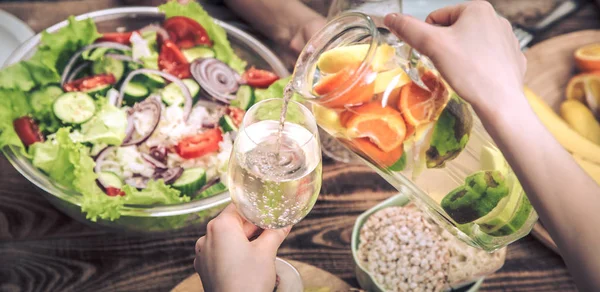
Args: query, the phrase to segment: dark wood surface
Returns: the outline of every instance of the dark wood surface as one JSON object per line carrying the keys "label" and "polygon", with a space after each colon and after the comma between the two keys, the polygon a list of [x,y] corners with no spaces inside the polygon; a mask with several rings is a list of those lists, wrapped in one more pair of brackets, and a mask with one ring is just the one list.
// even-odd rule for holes
{"label": "dark wood surface", "polygon": [[[89,227],[70,218],[59,211],[37,193],[33,186],[24,178],[2,157],[0,161],[0,291],[167,291],[193,273],[194,243],[205,231],[200,227],[166,234],[144,235],[119,234]],[[350,249],[350,237],[355,218],[365,210],[395,193],[394,189],[366,166],[337,164],[329,161],[325,163],[323,188],[317,204],[309,216],[295,227],[279,251],[280,256],[308,263],[337,275],[357,288]],[[573,281],[560,257],[531,237],[528,236],[509,246],[506,262],[502,269],[487,278],[482,287],[482,291],[569,291],[576,290]],[[37,31],[59,21],[69,15],[124,4],[116,0],[85,0],[64,2],[0,2],[0,7],[20,17]],[[600,13],[595,5],[589,2],[578,12],[541,35],[537,41],[568,32],[584,29],[600,28]],[[525,14],[515,7],[525,3],[542,11],[552,0],[497,0],[493,3],[513,20],[520,21],[535,13]],[[234,20],[234,16],[221,6],[209,10],[221,18]]]}

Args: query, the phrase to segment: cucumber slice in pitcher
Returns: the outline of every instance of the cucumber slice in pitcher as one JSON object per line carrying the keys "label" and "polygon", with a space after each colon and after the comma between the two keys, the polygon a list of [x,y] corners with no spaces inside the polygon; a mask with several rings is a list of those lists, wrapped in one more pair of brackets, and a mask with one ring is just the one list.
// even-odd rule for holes
{"label": "cucumber slice in pitcher", "polygon": [[394,171],[397,172],[402,171],[406,168],[407,162],[406,152],[404,152],[401,157],[398,161],[388,168],[390,171]]}
{"label": "cucumber slice in pitcher", "polygon": [[88,94],[81,92],[68,92],[58,97],[53,106],[54,115],[64,123],[80,124],[85,122],[92,118],[96,110],[95,103],[93,99]]}
{"label": "cucumber slice in pitcher", "polygon": [[189,169],[185,169],[182,174],[172,185],[172,187],[180,191],[184,195],[191,196],[204,186],[206,182],[206,173],[205,169],[201,168],[191,168]]}

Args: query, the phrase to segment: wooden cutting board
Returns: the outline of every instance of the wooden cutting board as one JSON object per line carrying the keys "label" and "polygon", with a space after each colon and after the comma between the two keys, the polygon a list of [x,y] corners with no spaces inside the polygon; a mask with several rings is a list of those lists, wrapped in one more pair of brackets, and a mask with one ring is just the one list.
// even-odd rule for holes
{"label": "wooden cutting board", "polygon": [[[525,84],[544,100],[557,112],[560,103],[565,99],[565,90],[568,82],[571,77],[578,73],[575,64],[573,55],[576,49],[588,44],[595,43],[600,43],[600,30],[583,30],[555,37],[542,42],[534,46],[524,53],[528,61]],[[542,224],[539,221],[532,230],[532,234],[544,244],[553,250],[558,253],[558,248]]]}
{"label": "wooden cutting board", "polygon": [[[299,272],[303,280],[305,291],[341,292],[350,291],[351,287],[345,282],[336,276],[330,273],[311,265],[296,261],[286,259],[286,261],[293,265]],[[171,292],[204,292],[200,278],[197,274],[195,274],[190,276],[183,281],[171,290]],[[324,290],[316,290],[320,288]],[[323,289],[328,288],[329,290]]]}

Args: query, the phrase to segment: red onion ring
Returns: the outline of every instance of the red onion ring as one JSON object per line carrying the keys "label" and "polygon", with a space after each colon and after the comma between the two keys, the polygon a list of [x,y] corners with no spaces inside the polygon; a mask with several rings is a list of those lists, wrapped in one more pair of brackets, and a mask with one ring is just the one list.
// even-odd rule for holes
{"label": "red onion ring", "polygon": [[230,105],[231,100],[235,99],[236,97],[234,93],[238,90],[241,77],[238,73],[220,60],[213,58],[206,58],[193,61],[190,66],[190,70],[193,77],[200,85],[202,89],[208,96]]}
{"label": "red onion ring", "polygon": [[154,146],[150,148],[150,150],[149,155],[155,159],[161,162],[166,163],[166,159],[168,154],[167,151],[167,150],[164,146],[158,145],[160,146]]}
{"label": "red onion ring", "polygon": [[216,184],[220,182],[220,178],[218,177],[209,181],[202,187],[197,191],[196,190],[196,194],[199,194],[203,192]]}
{"label": "red onion ring", "polygon": [[126,141],[130,140],[133,134],[135,129],[134,122],[134,118],[132,114],[133,113],[130,113],[127,118],[126,136],[125,137],[122,141]]}
{"label": "red onion ring", "polygon": [[151,156],[151,155],[146,153],[142,153],[141,156],[144,160],[153,166],[153,167],[161,169],[167,169],[168,167],[167,165]]}
{"label": "red onion ring", "polygon": [[[126,130],[126,136],[121,145],[122,146],[138,145],[146,141],[153,133],[156,129],[160,121],[162,108],[160,103],[157,99],[153,97],[148,97],[143,102],[137,103],[133,106],[132,111],[128,118],[128,124]],[[133,136],[134,131],[133,130],[133,117],[134,112],[143,112],[145,111],[150,111],[153,118],[151,130],[147,133],[145,133],[139,137],[135,138]]]}
{"label": "red onion ring", "polygon": [[[115,147],[113,146],[108,146],[101,150],[97,155],[94,160],[95,160],[94,172],[97,174],[101,172],[102,171],[101,169],[105,159],[108,154],[110,154]],[[100,188],[102,191],[106,192],[106,186],[105,182],[102,181],[100,177],[97,177],[96,182],[96,183]]]}
{"label": "red onion ring", "polygon": [[90,62],[85,62],[80,65],[74,68],[67,78],[65,83],[67,83],[73,81],[79,73],[84,70],[90,66]]}
{"label": "red onion ring", "polygon": [[61,86],[63,86],[67,79],[72,68],[75,64],[81,55],[86,51],[97,48],[107,48],[125,51],[131,51],[130,47],[119,43],[111,42],[101,42],[86,46],[81,49],[74,54],[69,60],[61,76]]}
{"label": "red onion ring", "polygon": [[179,167],[174,167],[176,168],[172,168],[162,171],[158,171],[153,175],[152,179],[156,180],[161,179],[163,179],[165,184],[171,184],[177,180],[182,174],[183,172],[183,168]]}
{"label": "red onion ring", "polygon": [[162,41],[169,40],[170,38],[169,33],[162,27],[156,24],[150,24],[140,29],[140,33],[142,33],[148,31],[153,31],[157,33],[161,38]]}
{"label": "red onion ring", "polygon": [[183,112],[184,116],[184,120],[187,121],[191,112],[193,100],[190,92],[186,85],[182,81],[182,80],[171,74],[157,70],[143,68],[132,71],[126,78],[121,85],[119,97],[117,101],[119,107],[121,104],[123,99],[124,93],[126,87],[133,77],[139,74],[155,74],[160,76],[178,85],[180,88],[185,99],[184,104]]}
{"label": "red onion ring", "polygon": [[130,56],[126,55],[109,53],[105,54],[105,56],[119,61],[129,62],[138,64],[143,65],[143,64],[141,61],[137,60]]}

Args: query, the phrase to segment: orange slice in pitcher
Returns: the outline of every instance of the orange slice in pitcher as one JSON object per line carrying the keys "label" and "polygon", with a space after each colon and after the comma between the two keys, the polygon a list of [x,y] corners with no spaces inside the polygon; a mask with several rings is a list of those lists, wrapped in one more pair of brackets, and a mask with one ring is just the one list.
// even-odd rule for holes
{"label": "orange slice in pitcher", "polygon": [[588,72],[598,70],[600,70],[600,43],[595,43],[597,44],[592,44],[584,46],[576,50],[574,55],[577,66],[580,70],[584,72]]}
{"label": "orange slice in pitcher", "polygon": [[448,98],[448,91],[443,83],[433,72],[429,71],[421,76],[423,82],[431,91],[426,91],[412,82],[404,86],[401,91],[398,107],[407,124],[409,124],[415,127],[422,124],[430,122],[436,119],[441,112]]}
{"label": "orange slice in pitcher", "polygon": [[403,151],[403,145],[401,144],[397,146],[389,151],[384,151],[381,149],[367,138],[357,138],[352,140],[352,146],[357,150],[376,164],[383,168],[387,168],[393,165],[402,157]]}
{"label": "orange slice in pitcher", "polygon": [[355,78],[356,67],[347,67],[334,74],[331,74],[323,77],[314,87],[313,89],[316,94],[324,96],[319,99],[316,102],[328,108],[343,108],[346,106],[358,105],[369,101],[373,98],[374,86],[374,78],[370,78],[370,72],[366,72],[365,77],[352,84],[347,88],[352,77]]}
{"label": "orange slice in pitcher", "polygon": [[382,150],[386,152],[392,151],[403,143],[406,133],[406,126],[400,113],[396,110],[389,106],[383,107],[379,103],[373,102],[347,110],[352,113],[348,118],[344,117],[345,126],[349,137],[368,138]]}
{"label": "orange slice in pitcher", "polygon": [[[336,73],[346,68],[360,65],[366,57],[370,47],[370,44],[357,44],[353,45],[342,46],[330,49],[321,54],[318,60],[318,67],[321,72],[328,74]],[[395,48],[387,44],[381,44],[378,47],[370,63],[375,72],[385,69],[388,62],[392,59],[395,54]]]}

